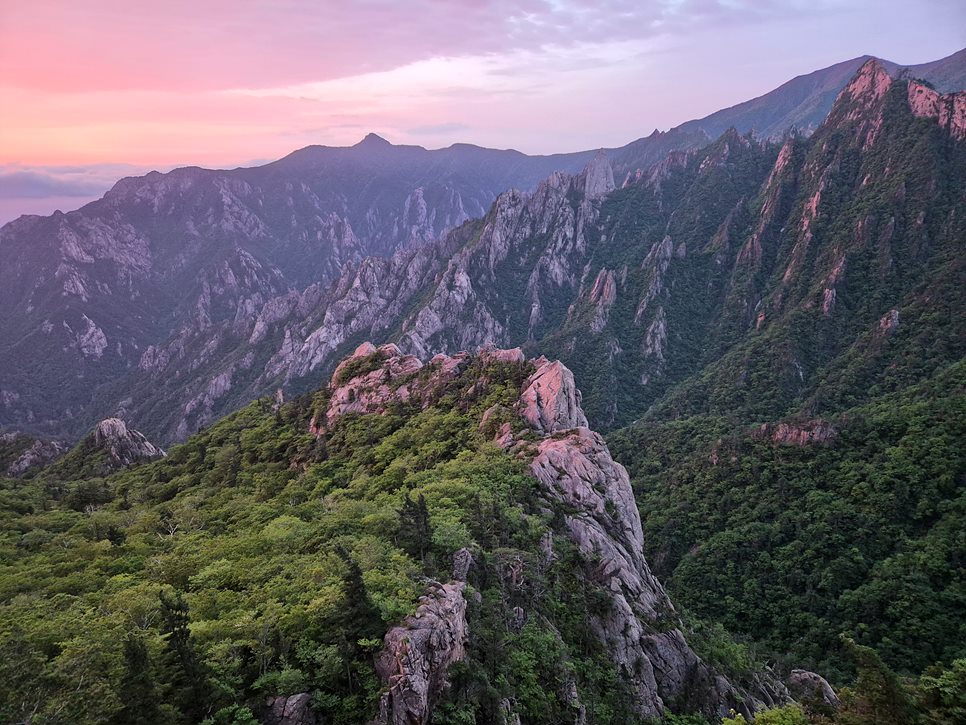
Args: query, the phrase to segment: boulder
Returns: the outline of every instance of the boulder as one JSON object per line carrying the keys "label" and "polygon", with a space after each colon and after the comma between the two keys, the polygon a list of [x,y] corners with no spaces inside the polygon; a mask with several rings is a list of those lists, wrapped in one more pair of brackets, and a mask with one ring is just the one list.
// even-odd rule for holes
{"label": "boulder", "polygon": [[317,719],[311,708],[311,696],[307,693],[300,693],[289,696],[278,696],[269,698],[264,712],[261,718],[262,725],[317,725]]}
{"label": "boulder", "polygon": [[469,572],[474,563],[474,558],[469,550],[465,548],[460,548],[453,556],[453,569],[452,576],[455,581],[466,581]]}
{"label": "boulder", "polygon": [[127,466],[163,457],[167,454],[160,448],[151,443],[141,432],[129,428],[120,418],[109,418],[99,422],[93,432],[95,448],[106,452],[117,466]]}
{"label": "boulder", "polygon": [[840,705],[840,700],[829,683],[822,676],[810,671],[798,669],[793,669],[786,681],[789,690],[793,697],[804,704],[817,703],[833,709]]}

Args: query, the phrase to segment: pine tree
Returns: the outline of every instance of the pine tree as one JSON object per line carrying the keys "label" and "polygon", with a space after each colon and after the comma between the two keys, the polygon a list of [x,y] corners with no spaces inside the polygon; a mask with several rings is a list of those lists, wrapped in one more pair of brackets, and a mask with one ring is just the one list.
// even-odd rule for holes
{"label": "pine tree", "polygon": [[118,724],[133,725],[151,725],[160,721],[159,700],[148,651],[143,639],[132,632],[125,639],[123,653],[125,668],[120,688],[125,703],[123,708],[115,715],[114,722]]}
{"label": "pine tree", "polygon": [[432,529],[428,507],[424,497],[421,493],[415,502],[408,491],[398,512],[400,523],[400,544],[407,553],[425,563],[432,541]]}
{"label": "pine tree", "polygon": [[844,725],[907,725],[916,722],[916,712],[911,699],[898,677],[882,660],[874,649],[860,645],[843,635],[842,641],[847,653],[853,661],[857,669],[857,676],[854,686],[842,692],[843,707],[836,720]]}
{"label": "pine tree", "polygon": [[172,680],[175,687],[176,704],[191,722],[201,722],[212,710],[211,694],[207,669],[199,659],[195,651],[188,626],[190,621],[188,607],[179,592],[173,599],[161,591],[160,596],[164,632],[167,636],[167,651],[175,671]]}
{"label": "pine tree", "polygon": [[385,628],[379,611],[372,601],[366,589],[361,568],[342,546],[338,546],[335,551],[345,562],[346,570],[343,576],[343,588],[345,604],[333,622],[334,628],[339,634],[336,644],[345,665],[347,681],[350,691],[357,690],[357,678],[353,675],[365,653],[359,641],[378,639],[382,637]]}

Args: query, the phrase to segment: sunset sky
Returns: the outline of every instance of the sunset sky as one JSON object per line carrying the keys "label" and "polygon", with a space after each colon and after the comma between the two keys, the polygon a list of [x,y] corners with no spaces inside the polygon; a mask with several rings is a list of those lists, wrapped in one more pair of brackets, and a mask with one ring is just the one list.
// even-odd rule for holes
{"label": "sunset sky", "polygon": [[868,52],[907,65],[941,58],[966,45],[966,4],[959,0],[782,0],[685,0],[590,2],[585,0],[443,1],[166,0],[160,3],[125,0],[0,0],[0,223],[23,213],[72,208],[101,194],[119,176],[178,165],[234,166],[272,159],[309,144],[348,145],[374,130],[393,142],[438,147],[461,141],[538,153],[613,146],[764,93],[792,77]]}

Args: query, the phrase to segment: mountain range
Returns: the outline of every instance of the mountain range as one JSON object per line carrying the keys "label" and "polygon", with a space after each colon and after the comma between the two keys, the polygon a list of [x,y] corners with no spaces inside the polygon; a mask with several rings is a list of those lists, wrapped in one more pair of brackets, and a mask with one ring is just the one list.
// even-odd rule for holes
{"label": "mountain range", "polygon": [[0,422],[13,429],[0,436],[0,718],[14,722],[204,723],[311,725],[322,723],[667,723],[671,725],[928,725],[960,721],[966,709],[966,604],[963,557],[966,522],[966,268],[966,93],[963,53],[912,69],[865,57],[796,79],[766,96],[619,148],[543,157],[459,145],[436,151],[390,144],[372,134],[351,149],[308,147],[268,166],[230,171],[187,169],[120,181],[104,198],[70,214],[21,218],[0,229]]}
{"label": "mountain range", "polygon": [[[841,83],[853,61],[790,82],[767,96],[703,120],[705,129],[727,121],[739,124],[709,145],[704,129],[686,125],[615,149],[545,158],[459,145],[437,151],[388,144],[372,134],[351,149],[309,147],[267,166],[223,172],[189,168],[120,181],[104,198],[76,212],[18,219],[0,229],[0,301],[7,312],[0,324],[0,423],[50,436],[78,436],[105,415],[124,417],[163,442],[178,440],[225,412],[279,386],[295,390],[309,386],[364,337],[399,340],[405,348],[424,353],[492,342],[561,346],[567,358],[579,340],[598,346],[605,359],[619,362],[621,388],[634,391],[621,411],[594,391],[615,388],[612,374],[587,380],[591,417],[609,427],[638,416],[670,382],[663,370],[695,370],[694,344],[707,345],[708,339],[680,341],[691,350],[684,368],[678,363],[673,319],[667,348],[668,316],[694,314],[644,300],[662,293],[667,267],[683,266],[691,279],[707,274],[708,239],[718,239],[714,273],[724,270],[747,288],[715,312],[727,318],[717,331],[744,326],[765,295],[761,286],[775,261],[765,243],[764,270],[737,270],[761,253],[763,235],[777,235],[805,185],[815,195],[822,175],[798,182],[808,144],[799,136],[781,147],[747,133],[768,114],[806,119],[805,108],[824,107],[826,90]],[[952,84],[966,57],[962,53],[917,68]],[[615,311],[611,327],[634,315],[626,332],[605,331],[613,304],[636,298],[634,311]],[[771,199],[755,232],[745,229],[769,195]],[[741,234],[752,238],[745,253],[729,249]],[[647,260],[618,260],[618,247]],[[644,283],[649,291],[628,293],[625,286]],[[723,295],[722,280],[706,281]]]}

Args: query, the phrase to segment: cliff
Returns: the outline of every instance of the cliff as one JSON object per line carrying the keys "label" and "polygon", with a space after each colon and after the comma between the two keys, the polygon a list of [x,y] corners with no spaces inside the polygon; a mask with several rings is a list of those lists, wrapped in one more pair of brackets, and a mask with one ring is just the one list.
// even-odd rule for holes
{"label": "cliff", "polygon": [[[603,439],[588,428],[572,373],[563,364],[543,358],[527,361],[519,350],[484,349],[477,355],[436,356],[427,364],[389,344],[378,348],[366,342],[338,367],[310,426],[318,436],[335,429],[344,415],[382,415],[400,403],[426,408],[461,384],[476,389],[493,381],[492,366],[530,371],[519,387],[513,405],[499,404],[486,409],[480,418],[480,430],[492,431],[500,448],[524,463],[538,485],[538,506],[557,522],[547,530],[540,546],[552,560],[555,550],[572,545],[581,567],[574,574],[582,587],[597,591],[598,605],[586,613],[589,630],[628,690],[628,705],[638,718],[660,717],[665,711],[700,711],[713,719],[735,709],[751,714],[755,709],[789,700],[783,685],[764,676],[750,691],[735,685],[701,660],[688,644],[679,618],[663,586],[653,575],[644,557],[641,521],[625,469],[613,460]],[[477,621],[467,620],[466,573],[472,566],[471,554],[465,549],[451,581],[430,583],[414,614],[388,632],[376,668],[386,686],[376,723],[429,723],[434,708],[449,692],[448,669],[468,657],[467,642]],[[539,616],[540,603],[532,603],[533,611],[521,603],[513,607],[512,618],[520,623]],[[571,700],[579,723],[585,712],[576,689]],[[523,568],[510,575],[511,588],[524,578]],[[483,372],[475,383],[466,378]]]}

